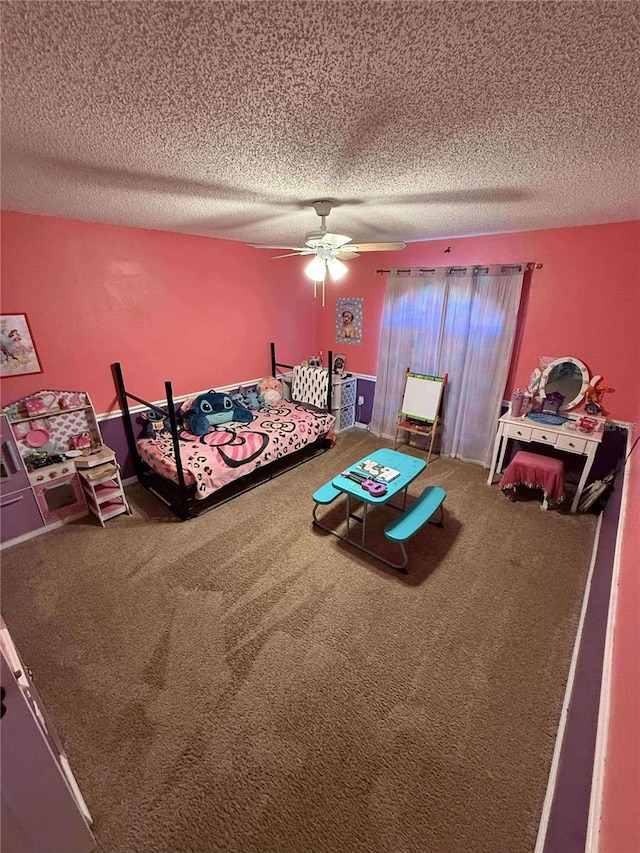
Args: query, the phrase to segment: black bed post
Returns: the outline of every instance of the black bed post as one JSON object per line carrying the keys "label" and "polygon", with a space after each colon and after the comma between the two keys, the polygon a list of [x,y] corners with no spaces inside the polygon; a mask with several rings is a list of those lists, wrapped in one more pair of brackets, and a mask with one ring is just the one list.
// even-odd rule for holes
{"label": "black bed post", "polygon": [[131,421],[131,416],[127,400],[127,393],[125,387],[120,363],[113,363],[111,366],[118,399],[123,416],[124,428],[130,453],[133,461],[136,476],[140,479],[143,472],[141,461],[139,456],[132,424]]}
{"label": "black bed post", "polygon": [[275,343],[271,342],[270,346],[271,358],[271,376],[276,377],[276,364],[275,347]]}
{"label": "black bed post", "polygon": [[328,371],[329,379],[328,383],[327,402],[327,410],[330,414],[331,411],[332,395],[332,381],[333,359],[333,355],[332,350],[328,350]]}
{"label": "black bed post", "polygon": [[180,501],[186,517],[190,516],[186,494],[186,487],[180,453],[180,447],[178,433],[178,428],[172,390],[172,383],[169,381],[165,381],[165,392],[167,404],[167,412],[171,428],[172,440],[179,488],[180,490]]}

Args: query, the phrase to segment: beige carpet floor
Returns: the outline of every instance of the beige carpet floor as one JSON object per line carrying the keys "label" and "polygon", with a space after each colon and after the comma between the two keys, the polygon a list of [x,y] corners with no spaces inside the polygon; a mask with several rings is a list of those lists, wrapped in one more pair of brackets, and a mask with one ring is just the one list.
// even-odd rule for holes
{"label": "beige carpet floor", "polygon": [[[597,519],[541,509],[538,501],[509,502],[480,467],[437,457],[410,489],[414,495],[430,482],[446,488],[445,529],[427,525],[409,544],[409,574],[405,577],[311,525],[312,492],[341,468],[386,443],[359,429],[341,434],[333,450],[199,518],[182,524],[137,484],[127,488],[135,515],[115,517],[103,530],[92,516],[2,552],[2,613],[58,729],[92,814],[99,851],[225,851],[229,853],[528,853],[534,847]],[[329,518],[340,524],[342,509],[328,508]]]}

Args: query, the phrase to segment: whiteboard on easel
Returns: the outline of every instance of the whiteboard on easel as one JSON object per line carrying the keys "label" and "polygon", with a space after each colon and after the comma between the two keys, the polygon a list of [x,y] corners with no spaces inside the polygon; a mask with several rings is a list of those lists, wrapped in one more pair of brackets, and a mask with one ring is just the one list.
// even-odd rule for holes
{"label": "whiteboard on easel", "polygon": [[432,423],[437,418],[445,378],[407,372],[405,390],[401,411],[403,417],[426,423]]}

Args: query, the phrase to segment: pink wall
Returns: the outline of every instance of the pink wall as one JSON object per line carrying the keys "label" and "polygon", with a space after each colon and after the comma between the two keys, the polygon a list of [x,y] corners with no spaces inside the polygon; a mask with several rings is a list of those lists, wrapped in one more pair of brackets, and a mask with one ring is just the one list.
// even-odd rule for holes
{"label": "pink wall", "polygon": [[[602,374],[607,385],[617,390],[605,398],[612,418],[634,421],[640,391],[639,366],[640,276],[640,221],[613,224],[463,238],[409,244],[403,252],[363,255],[351,261],[349,274],[337,284],[328,284],[327,307],[319,312],[318,325],[319,346],[324,350],[338,347],[334,334],[336,297],[364,297],[363,343],[359,346],[338,346],[347,353],[347,370],[375,375],[386,277],[375,273],[377,268],[506,263],[533,261],[544,266],[532,273],[515,360],[507,390],[527,384],[540,355],[556,356],[570,355],[585,361],[591,373]],[[443,253],[449,245],[452,252]]]}
{"label": "pink wall", "polygon": [[151,401],[164,397],[164,380],[172,380],[176,395],[261,377],[270,371],[269,342],[275,340],[280,361],[299,361],[315,349],[315,305],[310,287],[294,267],[270,259],[270,255],[234,242],[146,230],[2,212],[2,313],[27,313],[43,368],[43,374],[4,378],[1,392],[2,406],[40,388],[88,390],[98,412],[111,408],[115,395],[109,364],[120,360],[128,388]]}
{"label": "pink wall", "polygon": [[[640,222],[464,238],[411,244],[402,252],[365,255],[351,261],[349,275],[339,284],[329,284],[326,309],[315,302],[300,259],[271,260],[269,255],[234,242],[4,212],[2,219],[2,313],[27,312],[45,371],[41,374],[2,380],[2,405],[40,388],[88,389],[99,412],[108,409],[115,399],[109,364],[121,360],[129,388],[150,399],[162,398],[164,379],[172,379],[176,395],[258,377],[268,371],[268,341],[277,341],[280,360],[294,362],[319,349],[345,349],[350,371],[375,375],[386,276],[375,274],[378,268],[534,261],[544,265],[532,274],[511,378],[514,385],[525,385],[539,355],[573,355],[585,361],[592,372],[599,372],[616,391],[606,399],[613,418],[640,422],[638,323],[640,316]],[[640,703],[637,670],[640,547],[635,524],[640,497],[640,447],[632,459],[632,476],[620,578],[610,738],[602,829],[603,853],[627,853],[640,849],[640,828],[629,785],[638,784],[639,746],[637,709]],[[361,346],[338,347],[334,333],[336,296],[364,297],[364,338]]]}
{"label": "pink wall", "polygon": [[[532,274],[509,387],[526,384],[539,355],[575,355],[617,390],[606,399],[612,418],[634,420],[640,389],[636,366],[640,363],[638,324],[640,317],[640,222],[464,238],[410,244],[403,252],[363,255],[350,262],[350,272],[341,282],[328,284],[326,309],[313,302],[310,284],[302,273],[304,262],[296,257],[272,261],[270,253],[252,250],[237,242],[5,212],[2,218],[2,312],[27,312],[45,371],[41,375],[6,378],[2,384],[2,405],[41,387],[88,389],[99,412],[111,406],[114,396],[109,364],[121,360],[128,386],[154,399],[162,396],[164,379],[172,379],[177,394],[261,376],[268,368],[268,341],[276,340],[282,361],[297,361],[316,349],[344,349],[351,372],[376,373],[381,316],[387,275],[375,273],[378,268],[534,261],[544,265]],[[345,347],[334,339],[336,296],[364,297],[364,332],[362,345]]]}
{"label": "pink wall", "polygon": [[[629,459],[627,472],[629,479],[626,515],[621,553],[612,665],[609,727],[602,808],[600,853],[627,853],[640,851],[640,738],[640,684],[638,660],[640,640],[640,530],[637,524],[640,505],[640,443]],[[637,410],[636,422],[640,424],[640,403]],[[640,434],[636,429],[632,441]]]}

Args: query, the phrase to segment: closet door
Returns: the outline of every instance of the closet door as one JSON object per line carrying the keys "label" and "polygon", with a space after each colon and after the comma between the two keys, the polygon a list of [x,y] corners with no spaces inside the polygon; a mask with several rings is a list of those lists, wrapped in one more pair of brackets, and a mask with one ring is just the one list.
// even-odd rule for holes
{"label": "closet door", "polygon": [[2,636],[2,651],[0,655],[2,692],[0,717],[1,810],[0,848],[7,853],[43,853],[47,851],[63,851],[67,853],[88,853],[96,847],[89,825],[90,817],[55,731],[34,687],[19,659],[7,631],[4,627],[0,632]]}

